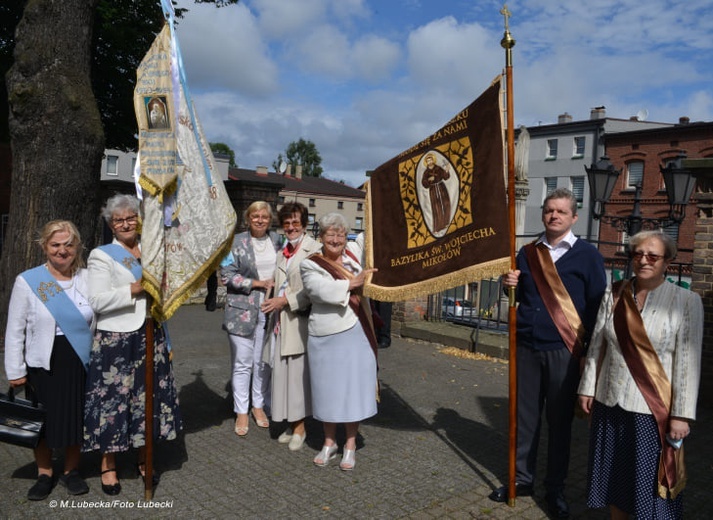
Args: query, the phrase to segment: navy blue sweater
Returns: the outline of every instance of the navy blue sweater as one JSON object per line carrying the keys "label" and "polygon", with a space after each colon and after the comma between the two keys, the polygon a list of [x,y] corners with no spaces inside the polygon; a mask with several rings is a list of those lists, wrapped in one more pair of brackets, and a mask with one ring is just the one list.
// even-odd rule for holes
{"label": "navy blue sweater", "polygon": [[[558,273],[578,312],[586,330],[585,345],[588,344],[596,319],[599,306],[606,287],[606,276],[602,257],[595,247],[579,238],[572,248],[555,263]],[[517,344],[540,350],[552,350],[566,347],[542,300],[534,282],[524,253],[521,249],[517,257],[517,268],[522,272],[518,278],[517,295],[519,305],[517,311]]]}

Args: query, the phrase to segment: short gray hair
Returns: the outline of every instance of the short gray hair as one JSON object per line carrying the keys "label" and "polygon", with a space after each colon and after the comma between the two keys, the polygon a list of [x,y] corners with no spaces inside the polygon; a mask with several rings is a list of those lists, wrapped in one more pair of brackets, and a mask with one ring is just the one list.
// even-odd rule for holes
{"label": "short gray hair", "polygon": [[664,259],[671,260],[677,256],[677,246],[673,238],[659,230],[645,230],[638,233],[629,238],[628,250],[631,255],[637,247],[648,239],[657,239],[664,245]]}
{"label": "short gray hair", "polygon": [[570,201],[572,216],[578,215],[577,214],[578,201],[572,192],[568,189],[564,188],[557,188],[548,195],[546,197],[543,203],[543,207],[542,212],[544,217],[545,207],[548,201],[554,199],[566,199]]}
{"label": "short gray hair", "polygon": [[136,196],[125,194],[116,194],[108,199],[100,214],[111,228],[113,215],[118,212],[124,210],[130,210],[138,215],[140,212],[140,202]]}
{"label": "short gray hair", "polygon": [[337,231],[341,231],[347,234],[350,232],[350,228],[344,216],[339,213],[334,212],[323,215],[319,220],[319,235],[320,237],[324,235],[328,229],[333,229]]}

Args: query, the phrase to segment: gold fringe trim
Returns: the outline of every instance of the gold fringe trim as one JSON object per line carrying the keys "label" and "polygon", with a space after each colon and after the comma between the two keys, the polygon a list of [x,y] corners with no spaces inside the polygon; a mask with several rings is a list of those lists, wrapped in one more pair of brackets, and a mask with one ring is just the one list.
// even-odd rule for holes
{"label": "gold fringe trim", "polygon": [[174,175],[164,187],[160,185],[150,178],[140,174],[139,181],[139,185],[150,195],[158,199],[159,203],[163,203],[164,197],[172,195],[177,189],[177,175]]}
{"label": "gold fringe trim", "polygon": [[193,294],[219,266],[221,261],[229,253],[233,240],[233,232],[229,236],[224,242],[216,251],[209,260],[198,269],[195,274],[164,303],[161,302],[162,298],[160,291],[160,281],[158,281],[145,270],[142,280],[142,285],[146,291],[152,296],[152,303],[150,311],[155,320],[159,322],[167,321],[185,301],[189,299]]}
{"label": "gold fringe trim", "polygon": [[664,486],[659,483],[657,483],[659,497],[666,499],[674,500],[677,496],[686,486],[687,481],[687,477],[679,480],[676,484],[672,490]]}
{"label": "gold fringe trim", "polygon": [[419,282],[393,287],[380,286],[367,282],[364,287],[364,295],[379,301],[390,302],[398,302],[436,293],[479,280],[499,277],[510,270],[510,257],[506,257],[467,267],[451,273]]}

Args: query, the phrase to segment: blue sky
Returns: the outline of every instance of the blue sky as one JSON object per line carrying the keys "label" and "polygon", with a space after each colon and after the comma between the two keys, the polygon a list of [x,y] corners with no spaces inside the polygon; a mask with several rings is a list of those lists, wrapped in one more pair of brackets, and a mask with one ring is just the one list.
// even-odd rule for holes
{"label": "blue sky", "polygon": [[[190,9],[177,31],[193,99],[208,140],[227,143],[235,152],[239,167],[270,166],[289,143],[303,137],[314,142],[323,159],[324,176],[358,187],[366,178],[364,174],[431,134],[479,95],[504,68],[502,3],[488,0],[241,0],[238,5],[219,9],[188,0],[179,0],[180,6]],[[587,119],[592,107],[605,105],[608,117],[627,118],[646,110],[649,121],[676,122],[683,115],[694,121],[713,121],[713,4],[708,0],[587,0],[525,0],[506,3],[512,14],[510,30],[517,42],[514,51],[515,125],[555,124],[558,115],[567,112],[576,120]]]}

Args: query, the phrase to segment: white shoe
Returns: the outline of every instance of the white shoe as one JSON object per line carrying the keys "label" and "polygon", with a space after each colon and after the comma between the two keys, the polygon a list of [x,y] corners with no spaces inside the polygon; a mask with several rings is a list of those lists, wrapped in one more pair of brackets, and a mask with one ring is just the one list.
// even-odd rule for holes
{"label": "white shoe", "polygon": [[336,443],[330,446],[324,445],[319,453],[313,460],[314,464],[321,467],[328,465],[329,461],[335,458],[338,447]]}
{"label": "white shoe", "polygon": [[303,446],[306,439],[306,432],[302,435],[294,433],[288,445],[289,450],[296,451],[300,450]]}
{"label": "white shoe", "polygon": [[354,469],[355,465],[355,450],[345,449],[343,451],[343,456],[339,466],[341,470],[346,471],[350,471]]}
{"label": "white shoe", "polygon": [[286,444],[290,442],[293,436],[290,429],[288,429],[280,435],[277,439],[278,443],[282,444]]}

